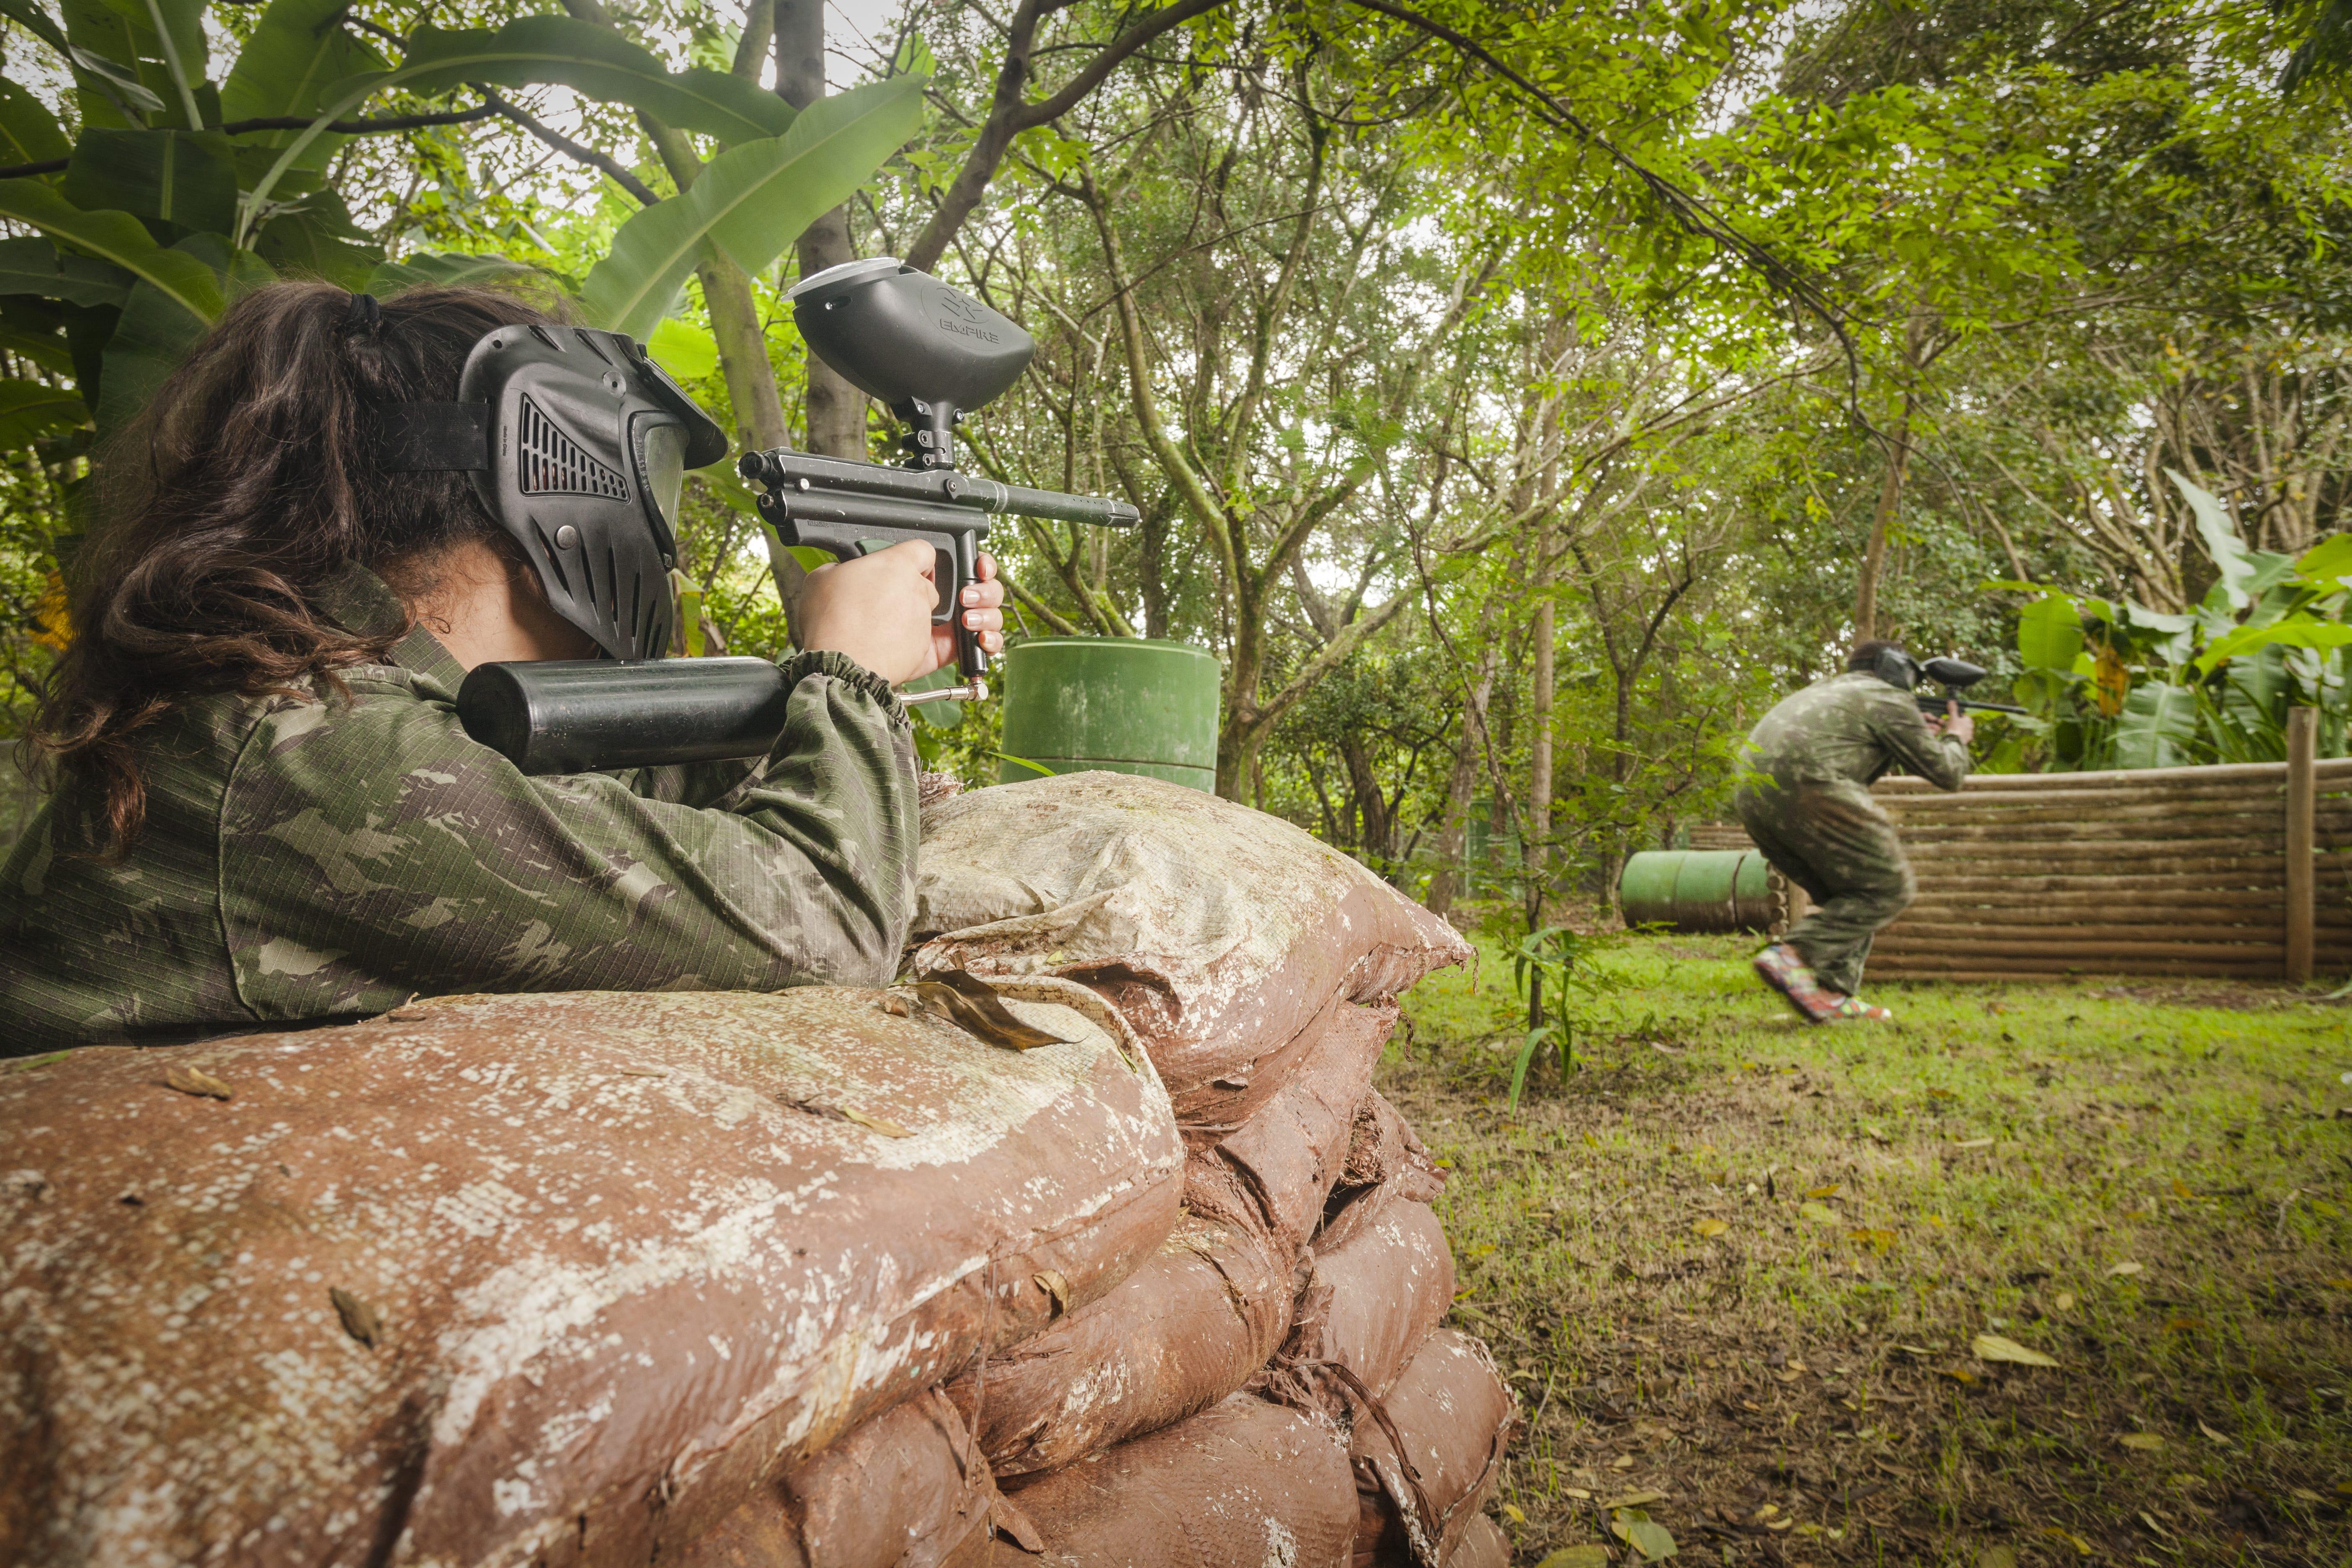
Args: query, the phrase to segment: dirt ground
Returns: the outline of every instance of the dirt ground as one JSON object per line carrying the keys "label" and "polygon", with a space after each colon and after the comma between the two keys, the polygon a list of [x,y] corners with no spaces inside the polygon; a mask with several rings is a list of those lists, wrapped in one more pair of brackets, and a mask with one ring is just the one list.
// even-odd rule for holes
{"label": "dirt ground", "polygon": [[2352,1563],[2352,1011],[2305,994],[2200,984],[1885,986],[1895,1026],[1801,1026],[1746,973],[1748,941],[1630,937],[1601,959],[1609,977],[1567,1083],[1541,1065],[1517,1115],[1506,1104],[1523,1022],[1496,948],[1478,976],[1441,977],[1416,992],[1382,1085],[1455,1172],[1442,1206],[1461,1270],[1454,1322],[1486,1337],[1518,1393],[1526,1417],[1495,1511],[1525,1565],[1637,1562],[1646,1518],[1689,1563]]}

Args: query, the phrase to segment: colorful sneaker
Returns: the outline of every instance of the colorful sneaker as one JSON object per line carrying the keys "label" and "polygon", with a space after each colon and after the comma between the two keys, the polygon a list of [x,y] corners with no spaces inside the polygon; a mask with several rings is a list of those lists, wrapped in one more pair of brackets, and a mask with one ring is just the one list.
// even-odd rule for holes
{"label": "colorful sneaker", "polygon": [[1753,969],[1764,983],[1782,994],[1802,1019],[1813,1023],[1824,1022],[1834,1003],[1792,945],[1777,942],[1760,952],[1753,961]]}
{"label": "colorful sneaker", "polygon": [[1891,1023],[1894,1016],[1889,1009],[1863,1002],[1858,996],[1843,994],[1833,992],[1824,992],[1822,995],[1833,1005],[1816,1021],[1824,1022],[1862,1021]]}

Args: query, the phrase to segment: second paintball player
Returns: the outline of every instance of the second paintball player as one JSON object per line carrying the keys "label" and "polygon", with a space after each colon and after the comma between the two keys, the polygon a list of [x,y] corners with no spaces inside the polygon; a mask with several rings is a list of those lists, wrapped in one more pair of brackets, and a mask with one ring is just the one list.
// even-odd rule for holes
{"label": "second paintball player", "polygon": [[1897,764],[1944,790],[1957,790],[1969,772],[1973,721],[1954,704],[1931,727],[1913,694],[1922,671],[1911,656],[1890,642],[1874,639],[1857,645],[1843,673],[1816,682],[1776,705],[1752,731],[1746,744],[1734,808],[1766,860],[1812,898],[1814,909],[1754,960],[1757,973],[1809,1021],[1891,1020],[1889,1010],[1863,1002],[1857,994],[1872,940],[1916,898],[1916,880],[1893,825],[1868,786]]}

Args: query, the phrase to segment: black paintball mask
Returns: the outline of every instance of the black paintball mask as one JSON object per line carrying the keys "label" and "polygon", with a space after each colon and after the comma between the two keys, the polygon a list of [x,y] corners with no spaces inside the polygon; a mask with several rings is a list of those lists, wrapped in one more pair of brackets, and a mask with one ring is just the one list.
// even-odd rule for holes
{"label": "black paintball mask", "polygon": [[675,524],[684,473],[722,459],[730,446],[724,430],[627,334],[549,324],[499,327],[475,343],[463,368],[456,404],[408,404],[393,409],[384,436],[386,466],[396,471],[466,471],[490,516],[521,546],[555,611],[615,659],[656,659],[668,651],[673,615],[668,574],[677,556]]}
{"label": "black paintball mask", "polygon": [[1923,674],[1922,666],[1906,651],[1899,647],[1888,647],[1879,650],[1871,672],[1885,682],[1906,691],[1916,690]]}

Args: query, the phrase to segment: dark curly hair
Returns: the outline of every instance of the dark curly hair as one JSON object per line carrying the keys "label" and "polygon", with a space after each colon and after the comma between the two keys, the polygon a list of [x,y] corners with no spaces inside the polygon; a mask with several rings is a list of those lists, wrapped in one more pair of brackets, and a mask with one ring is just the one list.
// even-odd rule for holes
{"label": "dark curly hair", "polygon": [[466,540],[503,540],[463,473],[388,471],[374,437],[387,405],[452,400],[471,346],[496,327],[554,321],[554,314],[515,294],[468,288],[419,288],[379,302],[323,282],[284,282],[258,289],[235,301],[134,420],[99,451],[94,525],[71,573],[70,641],[49,681],[35,724],[37,744],[86,791],[81,825],[97,852],[119,856],[137,837],[146,809],[140,754],[161,720],[209,694],[345,693],[338,670],[383,659],[402,633],[367,634],[338,625],[319,607],[319,592],[355,563],[375,570],[413,603],[433,558]]}

